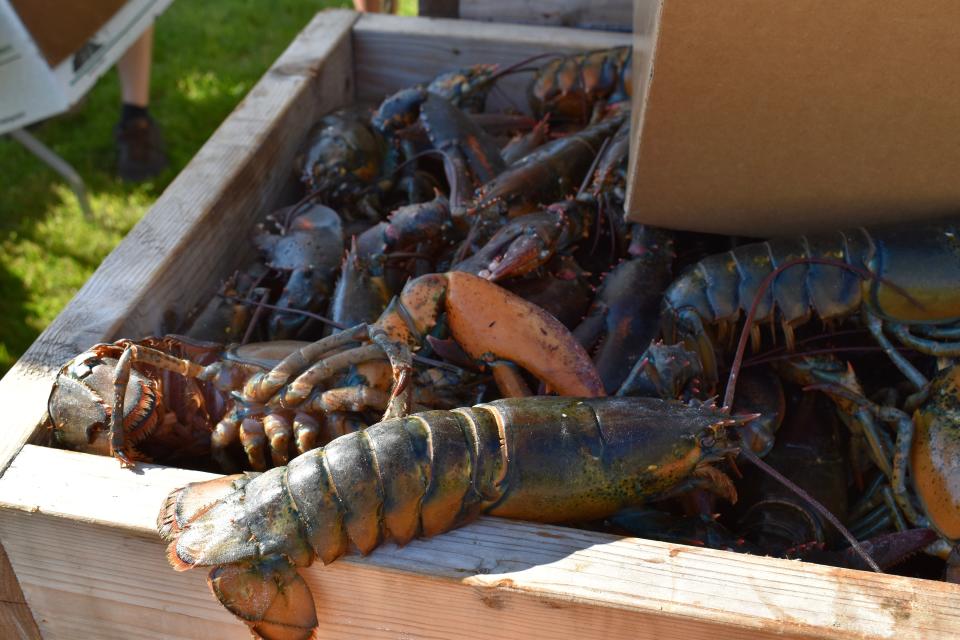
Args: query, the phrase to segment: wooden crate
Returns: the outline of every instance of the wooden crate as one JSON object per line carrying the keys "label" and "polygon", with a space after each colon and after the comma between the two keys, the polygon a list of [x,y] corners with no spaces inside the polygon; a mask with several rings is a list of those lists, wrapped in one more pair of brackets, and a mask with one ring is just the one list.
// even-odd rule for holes
{"label": "wooden crate", "polygon": [[[96,342],[157,331],[167,310],[183,311],[206,297],[242,260],[253,224],[263,213],[288,201],[291,159],[307,128],[323,113],[357,99],[374,99],[454,65],[483,61],[510,62],[541,51],[589,49],[623,44],[623,35],[589,31],[387,17],[332,11],[319,14],[254,88],[140,222],[0,384],[0,402],[6,417],[0,453],[0,537],[20,588],[0,562],[0,638],[248,639],[247,628],[224,610],[207,591],[204,569],[177,574],[168,566],[153,524],[163,497],[173,488],[211,475],[150,465],[123,471],[115,460],[36,446],[45,435],[39,427],[54,374],[62,362]],[[399,549],[388,545],[365,558],[349,558],[304,572],[318,600],[321,638],[482,638],[737,639],[764,638],[953,638],[960,629],[960,587],[567,529],[486,518],[463,529]]]}
{"label": "wooden crate", "polygon": [[628,31],[632,30],[633,0],[419,0],[419,13],[423,16],[452,17],[493,22],[501,22]]}

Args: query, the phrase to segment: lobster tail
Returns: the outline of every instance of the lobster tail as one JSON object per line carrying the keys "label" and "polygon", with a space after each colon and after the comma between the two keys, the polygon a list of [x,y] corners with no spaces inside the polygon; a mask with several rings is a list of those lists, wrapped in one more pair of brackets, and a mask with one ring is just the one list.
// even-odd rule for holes
{"label": "lobster tail", "polygon": [[231,475],[203,482],[189,484],[174,491],[168,495],[158,515],[157,528],[162,539],[168,542],[174,540],[192,520],[197,518],[222,499],[246,485],[251,479],[259,474],[247,474]]}
{"label": "lobster tail", "polygon": [[243,620],[258,636],[267,640],[307,640],[313,636],[313,632],[318,623],[313,596],[307,584],[294,567],[284,560],[279,559],[272,562],[231,565],[214,568],[209,574],[208,584],[216,597],[229,611]]}
{"label": "lobster tail", "polygon": [[[184,568],[241,563],[253,558],[287,557],[297,566],[305,566],[310,563],[313,553],[301,533],[297,508],[285,487],[286,468],[281,467],[252,478],[238,489],[199,511],[177,529],[171,528],[173,540],[170,545],[169,556],[175,568]],[[203,501],[203,495],[192,497],[192,491],[174,499],[175,504],[189,500],[198,505]],[[213,495],[229,490],[224,483],[214,480]],[[205,483],[200,483],[194,491],[202,491]],[[225,527],[224,522],[230,522],[235,526]]]}

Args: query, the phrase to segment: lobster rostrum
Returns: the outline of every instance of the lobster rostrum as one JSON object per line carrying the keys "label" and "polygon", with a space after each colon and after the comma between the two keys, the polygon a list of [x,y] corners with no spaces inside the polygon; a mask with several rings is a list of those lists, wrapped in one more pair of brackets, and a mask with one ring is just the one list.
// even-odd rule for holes
{"label": "lobster rostrum", "polygon": [[771,285],[760,297],[750,329],[755,351],[761,345],[760,325],[767,323],[780,328],[788,349],[793,349],[795,330],[815,316],[827,324],[860,315],[873,336],[919,390],[925,381],[894,348],[885,332],[891,332],[902,344],[929,355],[960,356],[960,342],[955,338],[960,312],[954,292],[960,277],[960,219],[953,217],[938,221],[865,228],[749,244],[700,260],[676,280],[665,293],[662,314],[662,332],[667,341],[683,340],[702,360],[708,382],[717,382],[718,351],[733,334],[734,327],[743,320],[766,278],[784,266]]}
{"label": "lobster rostrum", "polygon": [[575,398],[537,397],[503,400],[450,411],[433,411],[385,421],[336,441],[261,475],[233,476],[187,486],[169,496],[158,518],[159,533],[169,542],[168,559],[177,570],[210,565],[209,585],[217,598],[261,638],[289,640],[311,637],[318,621],[313,596],[297,569],[311,564],[315,557],[328,564],[354,548],[365,555],[387,540],[403,545],[418,536],[432,536],[463,525],[482,514],[558,523],[607,517],[622,508],[642,504],[691,486],[706,485],[729,497],[732,486],[710,463],[736,450],[728,430],[736,421],[714,408],[643,398]]}

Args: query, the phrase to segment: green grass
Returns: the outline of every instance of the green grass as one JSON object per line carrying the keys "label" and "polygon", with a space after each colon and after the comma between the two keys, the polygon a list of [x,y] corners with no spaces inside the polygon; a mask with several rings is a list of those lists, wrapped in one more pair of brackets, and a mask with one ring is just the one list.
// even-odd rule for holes
{"label": "green grass", "polygon": [[[0,374],[4,373],[57,314],[110,251],[132,227],[316,11],[329,7],[351,6],[349,1],[259,0],[217,0],[205,2],[176,2],[157,20],[152,83],[151,112],[163,129],[172,166],[154,181],[138,185],[125,185],[114,176],[113,128],[119,115],[120,95],[116,72],[108,72],[75,110],[34,128],[33,133],[78,170],[87,183],[96,218],[86,222],[72,193],[60,177],[10,139],[0,139]],[[415,12],[415,0],[403,0],[400,12]]]}

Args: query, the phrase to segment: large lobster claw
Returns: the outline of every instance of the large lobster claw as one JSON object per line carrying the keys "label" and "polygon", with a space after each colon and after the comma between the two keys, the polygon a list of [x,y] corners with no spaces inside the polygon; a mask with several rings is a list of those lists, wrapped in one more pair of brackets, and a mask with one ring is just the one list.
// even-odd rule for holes
{"label": "large lobster claw", "polygon": [[450,272],[443,274],[428,274],[408,283],[397,300],[387,310],[378,322],[393,339],[404,339],[408,344],[420,346],[421,340],[436,324],[441,314],[445,311],[451,335],[472,358],[493,362],[503,360],[511,361],[531,372],[552,391],[565,396],[595,397],[604,395],[603,385],[588,354],[564,326],[541,308],[482,278],[461,272]]}

